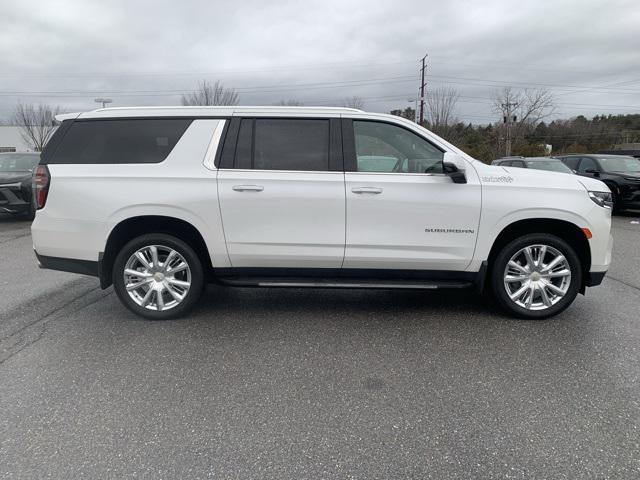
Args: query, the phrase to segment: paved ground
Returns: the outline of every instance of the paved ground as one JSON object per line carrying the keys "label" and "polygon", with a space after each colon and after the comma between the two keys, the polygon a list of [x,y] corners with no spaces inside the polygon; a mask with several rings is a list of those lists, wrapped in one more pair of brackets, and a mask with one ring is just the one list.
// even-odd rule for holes
{"label": "paved ground", "polygon": [[26,224],[0,217],[0,478],[287,478],[640,478],[640,225],[634,216],[615,218],[616,259],[602,287],[590,290],[559,318],[538,323],[509,320],[470,293],[448,293],[210,288],[200,308],[188,320],[154,323],[137,319],[120,305],[112,291],[100,291],[94,279],[36,269]]}

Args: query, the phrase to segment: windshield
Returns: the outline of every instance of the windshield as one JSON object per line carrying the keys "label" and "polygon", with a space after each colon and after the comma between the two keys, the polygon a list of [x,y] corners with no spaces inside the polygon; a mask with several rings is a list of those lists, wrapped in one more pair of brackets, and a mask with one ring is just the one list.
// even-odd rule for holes
{"label": "windshield", "polygon": [[39,155],[21,154],[8,154],[6,155],[0,155],[0,172],[25,172],[32,171],[39,162],[40,158]]}
{"label": "windshield", "polygon": [[526,162],[528,168],[533,169],[552,171],[568,173],[573,173],[573,171],[563,163],[561,161],[549,160],[544,160],[540,161],[534,161]]}
{"label": "windshield", "polygon": [[617,157],[597,157],[604,171],[615,172],[640,172],[640,160],[633,157],[621,156]]}

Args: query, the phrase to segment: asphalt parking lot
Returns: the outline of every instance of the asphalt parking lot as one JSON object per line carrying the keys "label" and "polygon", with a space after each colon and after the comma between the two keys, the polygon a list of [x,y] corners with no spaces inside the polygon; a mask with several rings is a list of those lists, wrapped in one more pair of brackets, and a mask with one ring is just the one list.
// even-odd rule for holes
{"label": "asphalt parking lot", "polygon": [[639,214],[614,218],[615,253],[611,271],[601,287],[590,289],[566,313],[545,322],[512,321],[471,293],[451,292],[247,289],[209,288],[201,305],[191,317],[182,321],[152,322],[140,320],[121,306],[112,290],[100,291],[96,279],[38,269],[32,254],[28,223],[0,216],[0,478],[431,478],[640,478],[640,233]]}

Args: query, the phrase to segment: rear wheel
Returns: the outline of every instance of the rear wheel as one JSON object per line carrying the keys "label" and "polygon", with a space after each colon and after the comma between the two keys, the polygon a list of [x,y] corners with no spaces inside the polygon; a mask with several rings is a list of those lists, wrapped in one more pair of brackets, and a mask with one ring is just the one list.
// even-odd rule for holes
{"label": "rear wheel", "polygon": [[563,240],[553,235],[541,234],[530,234],[510,242],[499,252],[493,265],[491,279],[494,296],[502,308],[515,316],[528,319],[542,319],[558,314],[569,306],[578,294],[582,281],[582,271],[579,259],[573,248]]}
{"label": "rear wheel", "polygon": [[148,234],[134,239],[125,245],[115,259],[113,271],[113,282],[115,291],[124,305],[136,314],[149,319],[156,320],[175,318],[186,314],[197,302],[203,290],[204,280],[202,265],[198,256],[188,244],[177,238],[166,234]]}

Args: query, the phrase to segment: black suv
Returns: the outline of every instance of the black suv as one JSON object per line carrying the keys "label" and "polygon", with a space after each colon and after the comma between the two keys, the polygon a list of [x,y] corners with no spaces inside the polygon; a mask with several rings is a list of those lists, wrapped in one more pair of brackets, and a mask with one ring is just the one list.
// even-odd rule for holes
{"label": "black suv", "polygon": [[613,195],[614,211],[618,211],[626,209],[640,209],[640,160],[630,156],[598,154],[577,154],[575,155],[558,156],[568,167],[574,170],[580,175],[598,179],[606,183]]}
{"label": "black suv", "polygon": [[33,220],[35,213],[35,207],[32,197],[32,179],[33,171],[40,161],[40,155],[37,153],[2,153],[0,156],[0,213],[23,214],[29,219]]}

